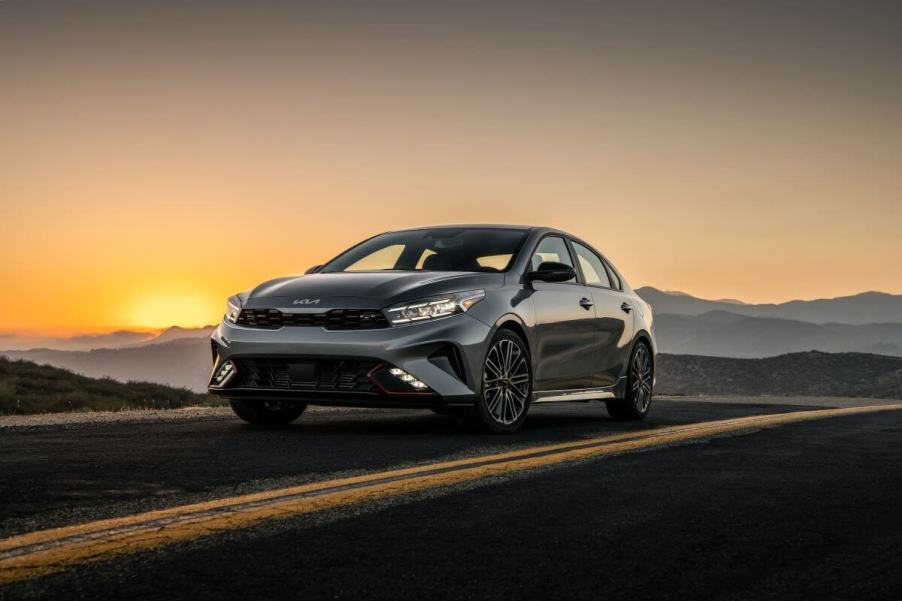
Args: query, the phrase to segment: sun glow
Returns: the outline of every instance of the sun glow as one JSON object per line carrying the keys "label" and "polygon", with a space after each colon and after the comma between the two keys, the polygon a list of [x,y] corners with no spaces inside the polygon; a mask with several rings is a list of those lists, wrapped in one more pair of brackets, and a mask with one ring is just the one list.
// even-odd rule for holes
{"label": "sun glow", "polygon": [[228,297],[276,277],[294,275],[379,232],[443,223],[529,223],[566,229],[604,251],[634,287],[649,285],[705,297],[767,302],[834,297],[873,289],[902,294],[902,169],[902,83],[896,4],[824,11],[812,26],[808,7],[786,8],[785,27],[774,27],[770,11],[745,8],[737,19],[733,3],[664,3],[649,15],[641,3],[585,3],[554,18],[526,9],[474,21],[472,11],[441,8],[427,2],[352,11],[339,2],[313,10],[305,3],[231,3],[211,20],[210,2],[108,3],[96,11],[60,3],[0,2],[0,349],[4,333],[35,332],[50,336],[218,323]]}
{"label": "sun glow", "polygon": [[223,309],[206,295],[177,292],[175,293],[161,293],[135,299],[125,312],[124,319],[129,326],[147,328],[162,328],[174,325],[185,327],[198,327],[215,323]]}

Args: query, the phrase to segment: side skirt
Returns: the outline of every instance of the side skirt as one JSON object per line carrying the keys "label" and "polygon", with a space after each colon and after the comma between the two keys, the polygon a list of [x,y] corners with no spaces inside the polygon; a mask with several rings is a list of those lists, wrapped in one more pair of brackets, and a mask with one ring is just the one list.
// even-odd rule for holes
{"label": "side skirt", "polygon": [[536,404],[558,402],[571,402],[612,399],[616,398],[615,389],[618,387],[616,386],[586,389],[544,391],[533,393],[533,403]]}

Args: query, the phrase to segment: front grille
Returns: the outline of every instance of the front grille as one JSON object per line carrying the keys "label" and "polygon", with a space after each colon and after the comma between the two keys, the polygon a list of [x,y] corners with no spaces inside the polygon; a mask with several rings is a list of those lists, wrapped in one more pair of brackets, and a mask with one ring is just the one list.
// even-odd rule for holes
{"label": "front grille", "polygon": [[322,313],[284,313],[276,309],[242,309],[236,324],[248,327],[275,329],[283,327],[322,327],[328,330],[350,330],[388,328],[389,323],[381,311],[377,310],[355,309],[335,309]]}
{"label": "front grille", "polygon": [[280,390],[307,390],[374,393],[378,391],[369,380],[367,374],[380,363],[369,359],[314,359],[292,358],[235,358],[237,374],[229,388],[275,389]]}

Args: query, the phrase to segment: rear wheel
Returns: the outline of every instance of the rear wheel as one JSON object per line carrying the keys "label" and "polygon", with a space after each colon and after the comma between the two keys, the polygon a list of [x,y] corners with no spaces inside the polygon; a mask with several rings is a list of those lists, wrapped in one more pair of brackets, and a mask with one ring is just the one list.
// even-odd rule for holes
{"label": "rear wheel", "polygon": [[626,398],[606,401],[607,410],[611,417],[617,420],[641,420],[648,414],[652,400],[654,376],[652,356],[648,346],[645,342],[639,342],[633,351],[628,376]]}
{"label": "rear wheel", "polygon": [[282,425],[290,423],[299,417],[307,407],[305,404],[287,401],[260,401],[233,399],[228,402],[235,414],[243,420],[253,424],[268,425]]}
{"label": "rear wheel", "polygon": [[481,392],[480,397],[471,415],[471,422],[481,430],[494,433],[511,433],[519,429],[525,420],[532,390],[531,362],[526,344],[516,333],[506,329],[498,332],[492,342],[484,362]]}

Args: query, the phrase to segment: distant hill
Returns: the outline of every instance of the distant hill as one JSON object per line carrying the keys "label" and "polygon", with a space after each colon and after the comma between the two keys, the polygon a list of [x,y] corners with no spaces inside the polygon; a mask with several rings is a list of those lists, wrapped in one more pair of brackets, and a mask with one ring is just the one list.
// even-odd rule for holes
{"label": "distant hill", "polygon": [[90,377],[108,377],[120,381],[150,381],[177,387],[184,387],[197,392],[204,392],[212,366],[212,362],[209,339],[205,336],[184,338],[132,347],[113,349],[99,349],[88,351],[64,351],[43,349],[23,351],[5,351],[0,354],[13,359],[20,359],[62,368]]}
{"label": "distant hill", "polygon": [[807,352],[790,354],[763,359],[743,359],[662,354],[658,356],[656,392],[663,394],[719,394],[792,396],[796,395],[861,397],[902,399],[902,358],[856,353],[835,353]]}
{"label": "distant hill", "polygon": [[208,337],[215,326],[206,326],[198,328],[184,328],[177,326],[172,326],[158,333],[121,330],[103,334],[87,334],[63,337],[24,336],[11,333],[0,333],[0,351],[23,350],[50,350],[85,351],[104,348],[108,349],[132,347],[147,344],[153,344],[185,338]]}
{"label": "distant hill", "polygon": [[60,350],[88,350],[96,348],[116,348],[149,342],[157,335],[152,332],[140,332],[124,330],[103,334],[87,334],[65,337],[52,337],[26,336],[8,333],[0,333],[0,350],[25,350],[38,348]]}
{"label": "distant hill", "polygon": [[788,353],[815,350],[827,352],[861,352],[902,356],[902,323],[853,325],[833,323],[821,324],[792,320],[761,317],[750,317],[730,311],[713,311],[697,315],[655,314],[655,330],[660,352],[746,358],[758,358]]}
{"label": "distant hill", "polygon": [[652,287],[642,287],[635,291],[650,304],[656,314],[698,315],[713,311],[725,311],[752,317],[763,317],[820,323],[863,324],[878,323],[902,323],[902,295],[894,295],[878,292],[867,292],[851,296],[807,301],[796,300],[778,304],[744,304],[731,300],[707,300],[676,292],[665,292]]}
{"label": "distant hill", "polygon": [[139,343],[139,345],[150,344],[157,344],[170,341],[188,338],[201,338],[205,339],[209,338],[216,326],[211,325],[198,328],[184,328],[177,326],[172,326],[166,329],[156,336],[146,341]]}
{"label": "distant hill", "polygon": [[77,375],[65,370],[23,361],[10,361],[0,356],[0,414],[22,414],[87,410],[118,410],[134,408],[172,408],[201,405],[220,405],[221,401],[209,395],[199,395],[189,391],[146,382],[119,383],[109,379],[95,379]]}

